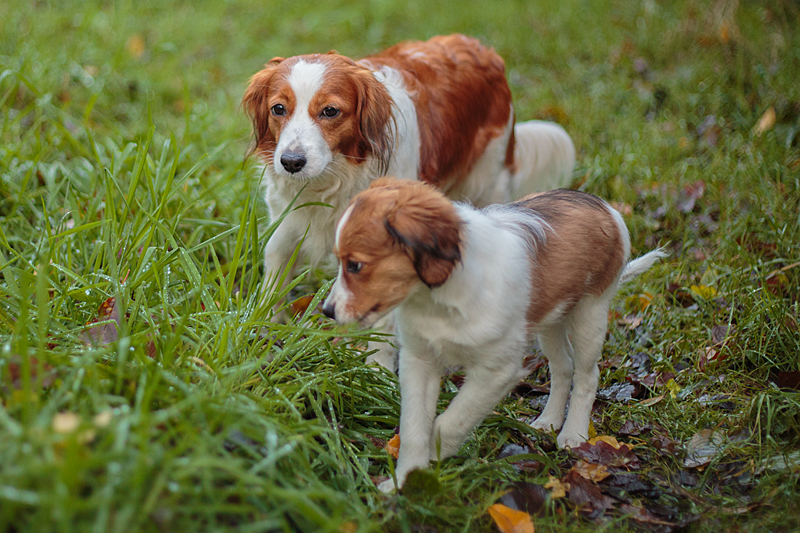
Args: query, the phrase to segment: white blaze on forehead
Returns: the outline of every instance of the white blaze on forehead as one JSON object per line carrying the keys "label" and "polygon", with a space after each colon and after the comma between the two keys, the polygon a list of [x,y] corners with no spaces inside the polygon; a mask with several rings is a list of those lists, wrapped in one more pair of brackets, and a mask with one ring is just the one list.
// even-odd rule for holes
{"label": "white blaze on forehead", "polygon": [[354,206],[350,205],[345,212],[339,222],[336,229],[335,236],[335,245],[337,249],[339,245],[340,235],[344,226],[347,222],[353,210]]}
{"label": "white blaze on forehead", "polygon": [[[296,107],[281,133],[274,155],[274,167],[277,174],[286,177],[290,176],[294,179],[306,179],[315,177],[324,171],[333,158],[333,154],[312,114],[316,114],[317,110],[311,110],[309,107],[315,95],[322,87],[327,66],[322,63],[300,60],[292,66],[287,80],[296,98]],[[300,171],[292,173],[283,167],[282,158],[288,152],[295,156],[302,156],[306,160]]]}
{"label": "white blaze on forehead", "polygon": [[308,105],[313,97],[323,84],[326,67],[323,63],[311,63],[301,60],[293,66],[287,81],[291,87],[297,100],[297,110],[308,110]]}

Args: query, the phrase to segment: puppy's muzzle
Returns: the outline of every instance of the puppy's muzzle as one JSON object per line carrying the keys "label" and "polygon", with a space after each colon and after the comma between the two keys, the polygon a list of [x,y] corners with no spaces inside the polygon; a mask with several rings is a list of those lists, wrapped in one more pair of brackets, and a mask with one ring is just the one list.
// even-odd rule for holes
{"label": "puppy's muzzle", "polygon": [[330,319],[335,320],[335,304],[326,302],[323,306],[322,310],[324,315]]}

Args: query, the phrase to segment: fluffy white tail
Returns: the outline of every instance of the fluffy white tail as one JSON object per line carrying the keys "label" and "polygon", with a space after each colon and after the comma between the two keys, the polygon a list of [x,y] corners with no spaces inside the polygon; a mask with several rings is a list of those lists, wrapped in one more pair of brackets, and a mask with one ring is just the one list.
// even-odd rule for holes
{"label": "fluffy white tail", "polygon": [[570,184],[576,156],[574,144],[565,130],[557,124],[544,121],[533,120],[525,122],[517,123],[514,128],[515,142],[515,163],[518,171],[513,175],[512,190],[512,198],[517,199],[534,192],[539,192],[561,187],[566,187]]}
{"label": "fluffy white tail", "polygon": [[654,263],[660,259],[669,255],[663,248],[659,248],[627,263],[620,277],[620,284],[625,283],[649,269]]}

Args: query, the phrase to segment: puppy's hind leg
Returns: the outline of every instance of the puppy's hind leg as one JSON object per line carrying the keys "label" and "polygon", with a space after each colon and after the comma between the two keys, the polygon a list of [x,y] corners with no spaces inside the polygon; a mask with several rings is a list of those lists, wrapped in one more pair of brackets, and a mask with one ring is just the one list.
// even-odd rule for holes
{"label": "puppy's hind leg", "polygon": [[599,377],[598,362],[600,358],[607,328],[608,313],[610,296],[604,295],[598,298],[586,297],[576,306],[569,320],[570,324],[569,328],[573,349],[573,359],[575,367],[572,395],[565,424],[557,439],[557,443],[560,448],[577,446],[588,438],[588,432],[591,410],[596,394]]}
{"label": "puppy's hind leg", "polygon": [[564,421],[565,411],[573,374],[573,366],[572,349],[566,333],[566,324],[562,323],[551,326],[538,336],[540,346],[548,360],[551,378],[550,393],[545,408],[539,417],[530,425],[534,428],[547,431],[560,429]]}

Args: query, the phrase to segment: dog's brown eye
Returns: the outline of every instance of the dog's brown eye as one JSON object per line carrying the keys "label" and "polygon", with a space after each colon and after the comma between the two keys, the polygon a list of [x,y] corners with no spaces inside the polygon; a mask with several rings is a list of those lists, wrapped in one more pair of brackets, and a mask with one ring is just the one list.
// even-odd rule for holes
{"label": "dog's brown eye", "polygon": [[283,116],[286,114],[286,110],[284,106],[281,104],[277,104],[273,106],[272,105],[271,111],[273,115],[278,116]]}
{"label": "dog's brown eye", "polygon": [[321,115],[328,118],[332,118],[338,115],[340,111],[336,108],[332,106],[326,106],[322,111]]}
{"label": "dog's brown eye", "polygon": [[350,260],[347,263],[347,271],[354,274],[359,273],[363,266],[363,263]]}

